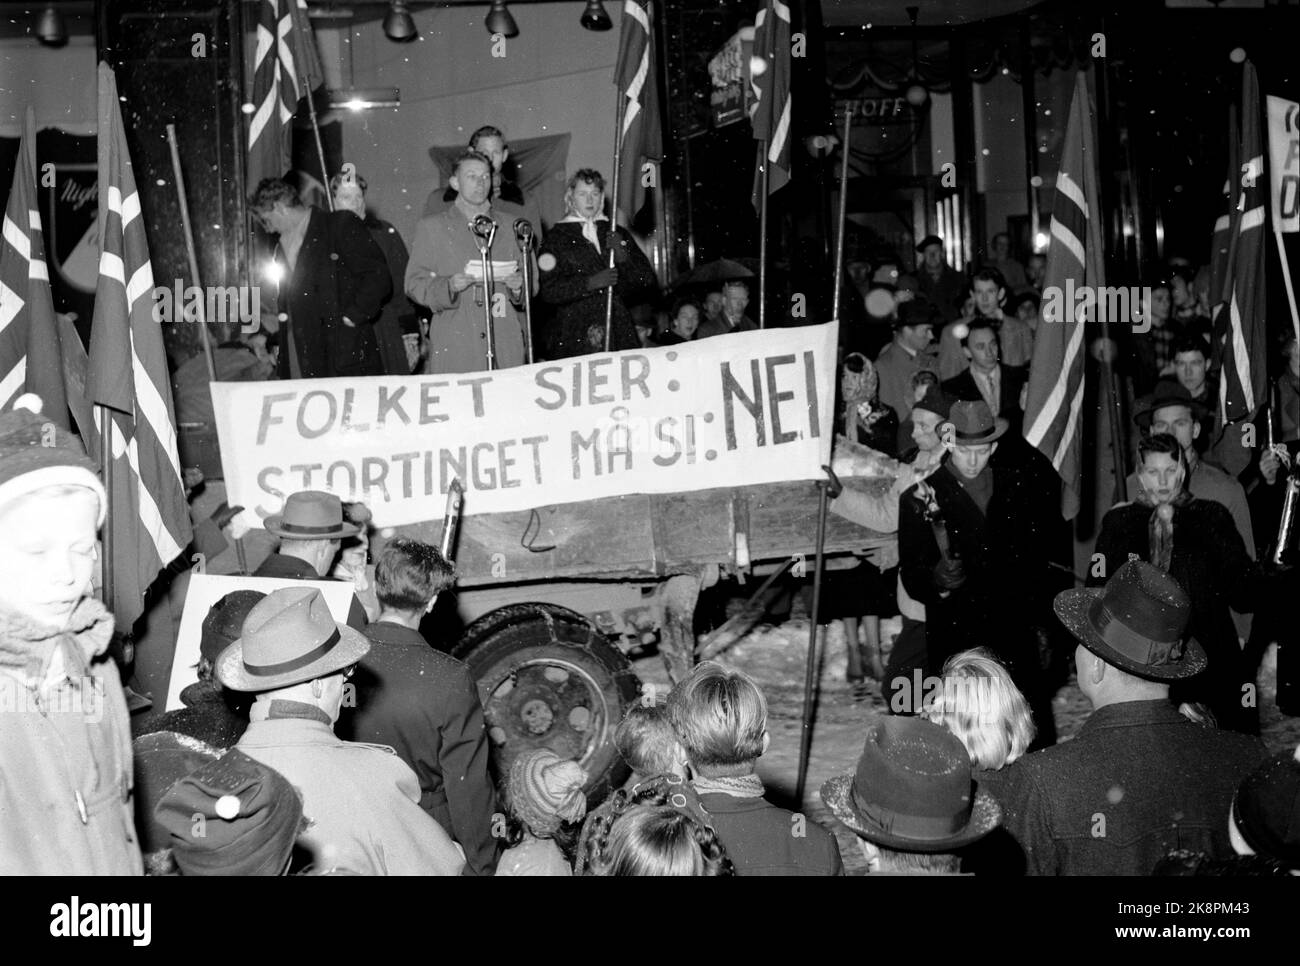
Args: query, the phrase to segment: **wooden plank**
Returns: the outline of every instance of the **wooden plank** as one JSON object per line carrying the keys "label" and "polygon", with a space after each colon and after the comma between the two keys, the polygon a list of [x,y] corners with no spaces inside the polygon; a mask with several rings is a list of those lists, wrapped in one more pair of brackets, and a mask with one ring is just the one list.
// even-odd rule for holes
{"label": "wooden plank", "polygon": [[[717,488],[703,491],[607,498],[517,512],[464,517],[457,553],[457,566],[463,586],[556,579],[648,577],[692,570],[709,563],[726,565],[732,556],[731,503],[736,488]],[[755,561],[782,559],[793,554],[811,555],[815,549],[818,493],[815,482],[798,482],[741,487],[749,507],[750,556]],[[830,554],[860,552],[894,541],[893,535],[877,533],[830,513],[827,526],[826,553]],[[441,524],[427,523],[399,529],[420,540],[437,542]],[[888,487],[888,481],[865,481],[865,485]]]}

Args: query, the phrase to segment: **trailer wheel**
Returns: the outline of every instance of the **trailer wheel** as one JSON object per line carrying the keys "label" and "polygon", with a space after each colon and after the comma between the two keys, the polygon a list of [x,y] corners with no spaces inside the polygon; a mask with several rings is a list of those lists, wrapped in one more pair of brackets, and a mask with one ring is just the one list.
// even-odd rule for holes
{"label": "trailer wheel", "polygon": [[546,747],[562,757],[579,761],[588,772],[587,797],[591,809],[622,784],[629,772],[613,745],[613,733],[624,713],[639,696],[640,684],[627,658],[582,615],[563,607],[541,602],[514,604],[485,614],[472,623],[452,653],[468,665],[477,683],[491,743],[493,767],[499,782],[519,753]]}

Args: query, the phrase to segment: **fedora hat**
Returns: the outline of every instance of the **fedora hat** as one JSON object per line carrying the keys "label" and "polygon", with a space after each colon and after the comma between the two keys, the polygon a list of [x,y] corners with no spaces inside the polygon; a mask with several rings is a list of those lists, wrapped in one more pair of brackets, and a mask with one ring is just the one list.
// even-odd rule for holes
{"label": "fedora hat", "polygon": [[1135,401],[1133,420],[1138,427],[1145,430],[1151,425],[1156,411],[1167,406],[1186,406],[1191,412],[1193,419],[1199,420],[1208,414],[1209,410],[1205,404],[1191,396],[1190,392],[1177,381],[1170,379],[1162,379],[1157,384],[1155,390]]}
{"label": "fedora hat", "polygon": [[343,505],[339,497],[328,492],[311,490],[293,493],[286,499],[282,513],[267,516],[264,526],[267,531],[283,538],[307,540],[345,538],[360,533],[361,527],[344,521]]}
{"label": "fedora hat", "polygon": [[858,835],[886,848],[910,852],[946,852],[966,846],[991,832],[1001,822],[1001,810],[995,799],[972,782],[969,753],[959,739],[943,727],[918,717],[881,716],[871,724],[855,773],[830,779],[821,789],[821,797],[834,816]]}
{"label": "fedora hat", "polygon": [[216,662],[216,676],[220,683],[231,690],[243,692],[260,692],[282,688],[334,674],[358,662],[369,650],[369,642],[361,633],[334,620],[320,591],[309,587],[290,587],[274,591],[252,608],[244,622],[241,637],[220,653]]}
{"label": "fedora hat", "polygon": [[1146,679],[1161,681],[1188,678],[1203,670],[1207,662],[1205,651],[1194,638],[1185,637],[1191,610],[1190,600],[1175,580],[1160,569],[1142,561],[1128,560],[1112,575],[1103,588],[1073,589],[1058,593],[1053,604],[1058,618],[1083,646],[1119,669]]}
{"label": "fedora hat", "polygon": [[987,403],[982,400],[956,400],[952,404],[947,418],[954,426],[954,437],[957,445],[977,445],[992,442],[1004,434],[1009,428],[1009,421],[1000,417],[994,417]]}
{"label": "fedora hat", "polygon": [[922,254],[926,248],[934,244],[943,245],[943,241],[941,237],[937,235],[931,234],[922,239],[915,247],[915,251]]}

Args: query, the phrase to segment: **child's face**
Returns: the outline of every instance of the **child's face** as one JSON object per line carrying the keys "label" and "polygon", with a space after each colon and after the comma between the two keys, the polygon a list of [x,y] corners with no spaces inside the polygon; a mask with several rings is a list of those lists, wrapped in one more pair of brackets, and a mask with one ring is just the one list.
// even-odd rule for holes
{"label": "child's face", "polygon": [[20,498],[0,508],[0,531],[6,536],[0,543],[0,606],[49,627],[63,628],[79,601],[92,592],[92,576],[97,560],[97,531],[98,499],[90,489],[76,488],[61,492],[39,491]]}

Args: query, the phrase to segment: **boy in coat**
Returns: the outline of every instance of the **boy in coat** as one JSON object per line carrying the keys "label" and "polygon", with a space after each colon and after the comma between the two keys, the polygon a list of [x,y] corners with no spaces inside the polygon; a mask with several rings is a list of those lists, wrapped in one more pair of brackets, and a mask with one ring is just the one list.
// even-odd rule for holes
{"label": "boy in coat", "polygon": [[0,606],[0,834],[0,875],[140,875],[142,862],[133,822],[131,750],[128,714],[117,668],[107,653],[114,618],[92,594],[92,575],[98,563],[97,533],[105,518],[105,491],[77,439],[40,416],[40,399],[24,394],[0,420]]}
{"label": "boy in coat", "polygon": [[686,753],[700,801],[739,875],[843,876],[842,859],[834,835],[812,821],[795,822],[793,813],[765,801],[763,784],[755,772],[756,761],[769,747],[766,700],[754,681],[741,671],[728,669],[715,662],[704,662],[672,690],[668,705],[670,719]]}

